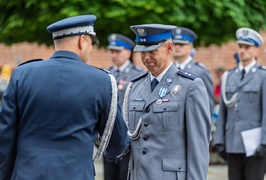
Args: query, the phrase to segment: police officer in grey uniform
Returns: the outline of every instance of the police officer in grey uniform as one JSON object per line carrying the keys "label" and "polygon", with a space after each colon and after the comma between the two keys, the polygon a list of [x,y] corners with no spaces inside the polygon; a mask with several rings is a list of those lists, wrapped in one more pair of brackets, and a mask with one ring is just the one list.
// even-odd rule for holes
{"label": "police officer in grey uniform", "polygon": [[132,40],[125,36],[121,34],[112,34],[108,36],[108,38],[109,44],[107,48],[109,49],[111,58],[113,65],[113,66],[108,69],[115,77],[117,82],[118,92],[119,104],[121,108],[123,106],[122,105],[126,88],[130,81],[135,77],[145,72],[142,68],[133,64],[130,60],[132,50],[135,44]]}
{"label": "police officer in grey uniform", "polygon": [[208,68],[203,64],[195,61],[192,56],[195,55],[195,50],[193,47],[193,43],[197,38],[197,37],[196,33],[189,29],[184,27],[177,27],[176,29],[172,31],[173,40],[174,46],[173,55],[173,59],[175,64],[178,68],[194,74],[200,77],[203,81],[206,87],[208,94],[210,107],[210,111],[211,115],[214,107],[214,94],[213,83],[212,79],[211,74]]}
{"label": "police officer in grey uniform", "polygon": [[187,72],[178,69],[170,60],[173,47],[171,36],[171,31],[177,26],[157,24],[144,24],[129,27],[136,35],[136,45],[133,51],[141,52],[141,57],[143,64],[147,67],[148,72],[134,79],[128,87],[126,93],[123,106],[123,112],[124,118],[129,129],[128,133],[131,139],[131,157],[129,165],[129,180],[161,180],[165,179],[170,180],[176,179],[181,180],[206,179],[209,161],[209,145],[211,122],[207,92],[202,80]]}
{"label": "police officer in grey uniform", "polygon": [[[263,180],[265,169],[266,141],[266,72],[265,68],[257,64],[255,58],[258,54],[259,48],[264,42],[262,36],[257,32],[249,28],[241,28],[236,31],[236,35],[238,44],[238,53],[240,60],[239,64],[235,68],[224,73],[222,79],[222,84],[219,116],[217,122],[217,129],[214,138],[214,144],[218,153],[227,160],[229,169],[229,180]],[[253,129],[258,127],[262,128],[260,143],[253,155],[247,157],[241,133],[244,131]]]}
{"label": "police officer in grey uniform", "polygon": [[[135,44],[132,40],[125,36],[121,34],[114,34],[109,34],[108,39],[109,43],[108,47],[113,65],[113,66],[108,69],[115,77],[117,82],[118,93],[119,103],[120,107],[122,107],[124,97],[126,89],[131,80],[141,74],[145,72],[143,69],[135,65],[129,60],[131,56],[132,49]],[[104,157],[104,180],[124,180],[127,178],[128,168],[128,164],[130,155],[131,154],[127,153],[116,162],[108,162]]]}

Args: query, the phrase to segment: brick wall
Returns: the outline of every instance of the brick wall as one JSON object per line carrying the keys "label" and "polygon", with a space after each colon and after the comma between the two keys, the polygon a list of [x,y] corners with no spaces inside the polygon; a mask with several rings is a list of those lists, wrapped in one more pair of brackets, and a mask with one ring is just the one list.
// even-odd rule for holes
{"label": "brick wall", "polygon": [[[221,66],[227,69],[233,68],[235,65],[235,61],[233,56],[237,49],[237,45],[233,40],[220,46],[214,45],[207,47],[197,47],[197,53],[194,59],[208,66],[213,76],[214,84],[216,84],[217,80],[214,74],[216,68]],[[11,46],[5,46],[4,44],[0,44],[0,50],[1,54],[0,59],[0,66],[4,64],[9,64],[13,67],[16,67],[17,65],[30,59],[39,58],[47,59],[51,56],[54,51],[53,47],[47,47],[43,45],[39,45],[36,43],[21,43],[19,44],[15,44]],[[109,54],[107,50],[103,48],[99,48],[95,47],[91,55],[89,64],[102,68],[106,68],[112,65],[109,56]],[[263,65],[266,65],[266,32],[261,32],[264,38],[265,44],[260,48],[260,52],[258,58],[258,62]],[[134,53],[132,58],[135,64],[145,68],[141,62],[139,53]]]}

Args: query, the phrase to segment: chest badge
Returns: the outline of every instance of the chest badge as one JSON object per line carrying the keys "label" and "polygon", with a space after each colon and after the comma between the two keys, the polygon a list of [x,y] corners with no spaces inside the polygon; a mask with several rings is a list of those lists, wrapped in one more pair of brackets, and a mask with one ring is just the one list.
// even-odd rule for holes
{"label": "chest badge", "polygon": [[180,93],[181,88],[182,87],[178,84],[176,85],[172,88],[173,95],[174,93],[176,95],[179,91]]}

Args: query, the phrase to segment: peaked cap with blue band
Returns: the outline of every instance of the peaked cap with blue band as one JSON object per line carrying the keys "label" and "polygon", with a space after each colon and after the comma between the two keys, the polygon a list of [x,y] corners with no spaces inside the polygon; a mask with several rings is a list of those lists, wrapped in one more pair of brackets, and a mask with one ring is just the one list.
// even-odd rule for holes
{"label": "peaked cap with blue band", "polygon": [[248,28],[240,28],[236,31],[237,43],[240,44],[244,44],[258,47],[262,45],[263,43],[264,45],[264,42],[263,38],[259,33],[252,29]]}
{"label": "peaked cap with blue band", "polygon": [[173,43],[183,44],[187,44],[192,43],[197,39],[197,34],[193,31],[190,29],[183,27],[177,27],[176,29],[172,31],[172,35]]}
{"label": "peaked cap with blue band", "polygon": [[125,36],[121,34],[117,34],[113,33],[115,34],[110,34],[108,37],[109,44],[107,48],[109,49],[120,50],[125,49],[132,50],[132,48],[133,48],[135,44],[132,40]]}
{"label": "peaked cap with blue band", "polygon": [[94,44],[98,43],[98,40],[94,31],[94,23],[96,20],[96,16],[94,15],[81,15],[79,16],[75,16],[63,19],[52,24],[47,27],[47,31],[51,33],[52,33],[53,39],[58,39],[66,37],[79,35],[86,34],[91,36],[92,40],[92,44]]}
{"label": "peaked cap with blue band", "polygon": [[172,38],[171,35],[171,31],[177,27],[172,25],[154,24],[141,24],[143,25],[138,25],[130,26],[131,30],[136,34],[136,45],[134,49],[135,52],[142,52],[153,51],[160,47],[164,41],[165,41]]}

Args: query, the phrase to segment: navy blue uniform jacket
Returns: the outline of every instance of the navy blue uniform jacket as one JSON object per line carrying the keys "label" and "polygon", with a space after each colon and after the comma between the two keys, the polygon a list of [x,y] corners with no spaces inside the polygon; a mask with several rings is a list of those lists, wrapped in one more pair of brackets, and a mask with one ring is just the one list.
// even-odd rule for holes
{"label": "navy blue uniform jacket", "polygon": [[[21,180],[94,180],[93,152],[95,137],[98,131],[102,135],[110,108],[111,96],[111,84],[109,75],[102,70],[83,63],[77,54],[67,51],[56,51],[49,60],[27,63],[16,68],[13,73],[8,87],[3,97],[2,109],[0,113],[0,180],[16,179]],[[112,136],[108,147],[105,154],[110,159],[114,158],[122,152],[128,140],[126,133],[127,129],[119,110],[115,123]]]}

